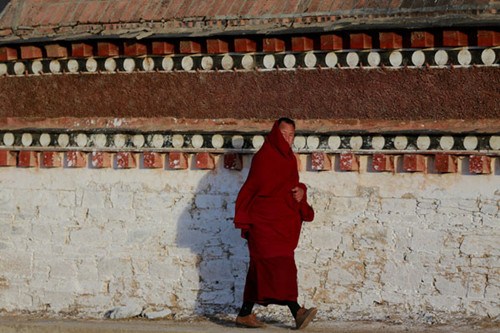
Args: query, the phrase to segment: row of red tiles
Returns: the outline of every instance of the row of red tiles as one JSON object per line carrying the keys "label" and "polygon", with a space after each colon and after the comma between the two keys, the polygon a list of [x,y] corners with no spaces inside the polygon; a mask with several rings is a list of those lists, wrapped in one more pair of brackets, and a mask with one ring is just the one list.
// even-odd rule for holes
{"label": "row of red tiles", "polygon": [[[340,14],[348,16],[365,15],[388,15],[396,10],[422,12],[433,10],[463,11],[473,6],[475,10],[487,9],[488,1],[480,5],[475,1],[466,0],[456,1],[449,1],[445,4],[427,1],[425,6],[419,1],[393,0],[389,1],[337,0],[265,0],[249,1],[227,0],[202,1],[188,0],[116,0],[112,1],[94,0],[81,0],[74,4],[58,0],[41,1],[37,0],[27,0],[18,15],[11,15],[10,17],[18,16],[18,24],[24,26],[33,26],[74,22],[87,23],[118,22],[133,22],[180,18],[245,16],[256,17],[264,15],[282,16],[309,13],[323,13]],[[14,14],[16,9],[13,5],[9,14]]]}
{"label": "row of red tiles", "polygon": [[408,46],[414,48],[427,48],[437,46],[437,38],[442,39],[442,46],[447,47],[469,46],[471,40],[477,38],[477,46],[484,47],[500,46],[500,31],[488,30],[476,30],[472,32],[456,30],[444,30],[438,33],[426,31],[413,31],[407,35],[400,32],[380,32],[376,33],[360,32],[353,32],[345,35],[339,34],[324,34],[316,36],[297,36],[260,38],[235,38],[231,39],[221,38],[209,38],[201,40],[180,39],[176,41],[128,41],[120,42],[104,41],[94,44],[90,42],[74,42],[69,48],[65,45],[54,43],[47,44],[43,46],[33,45],[10,46],[0,47],[0,61],[15,60],[19,58],[24,59],[50,58],[81,57],[101,56],[105,57],[122,55],[129,56],[140,56],[149,54],[158,55],[164,55],[176,53],[185,54],[194,54],[199,53],[218,54],[227,53],[231,51],[242,53],[262,51],[267,52],[283,52],[287,50],[295,52],[302,52],[314,50],[328,51],[346,49],[371,49],[377,44],[382,49],[398,49]]}
{"label": "row of red tiles", "polygon": [[[135,153],[121,152],[114,154],[114,164],[113,164],[113,154],[106,152],[97,152],[87,153],[79,151],[69,151],[64,154],[64,160],[59,152],[12,151],[2,150],[0,154],[0,167],[16,166],[21,167],[34,167],[55,168],[64,166],[70,168],[83,168],[89,165],[93,168],[111,168],[113,165],[118,169],[129,169],[138,167],[138,161]],[[434,159],[434,167],[437,172],[444,173],[454,173],[458,172],[457,161],[457,156],[446,154],[435,154]],[[469,160],[469,172],[473,174],[488,174],[492,173],[491,162],[491,157],[484,155],[470,155]],[[406,172],[426,172],[426,156],[417,154],[405,154],[403,157],[402,170]],[[394,155],[374,154],[372,160],[372,169],[376,172],[395,172]],[[311,170],[324,171],[332,170],[332,159],[330,154],[319,152],[311,153]],[[351,153],[339,154],[339,171],[360,171],[359,155]],[[163,153],[145,152],[142,155],[142,166],[147,169],[164,168],[165,157]],[[169,169],[187,169],[189,165],[189,154],[180,152],[169,152],[167,165]],[[203,169],[208,170],[215,169],[215,159],[213,154],[206,152],[194,154],[194,160],[197,169]],[[224,168],[232,170],[242,170],[243,166],[242,154],[234,153],[227,153],[223,155],[224,161]],[[301,162],[297,155],[298,169],[302,170]]]}

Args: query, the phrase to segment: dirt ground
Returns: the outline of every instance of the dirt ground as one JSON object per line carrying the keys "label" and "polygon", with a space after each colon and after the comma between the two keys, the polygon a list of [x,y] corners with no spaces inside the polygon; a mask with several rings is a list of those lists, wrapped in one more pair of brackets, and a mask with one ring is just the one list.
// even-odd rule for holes
{"label": "dirt ground", "polygon": [[[151,332],[180,333],[197,333],[201,332],[214,333],[243,332],[248,330],[236,327],[231,319],[201,319],[181,321],[173,320],[152,320],[142,319],[120,320],[60,319],[37,318],[22,316],[0,316],[0,333],[102,333],[147,333]],[[395,324],[380,322],[338,322],[314,321],[303,331],[308,332],[362,333],[415,333],[419,332],[434,333],[442,333],[447,332],[460,333],[473,332],[500,333],[500,323],[459,324],[441,325],[433,325]],[[254,329],[249,331],[257,333],[283,332],[293,330],[292,323],[267,322],[267,327],[262,329]]]}

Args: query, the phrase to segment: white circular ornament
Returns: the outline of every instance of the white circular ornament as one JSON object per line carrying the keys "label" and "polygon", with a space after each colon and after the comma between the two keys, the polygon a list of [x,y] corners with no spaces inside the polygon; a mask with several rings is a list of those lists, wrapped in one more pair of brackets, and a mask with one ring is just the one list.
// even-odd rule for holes
{"label": "white circular ornament", "polygon": [[43,65],[41,61],[37,60],[35,60],[31,65],[31,69],[33,73],[33,74],[37,75],[43,72]]}
{"label": "white circular ornament", "polygon": [[296,57],[292,54],[286,54],[283,61],[284,63],[285,68],[290,69],[294,67],[296,63]]}
{"label": "white circular ornament", "polygon": [[221,65],[224,70],[231,70],[234,66],[234,61],[232,57],[230,55],[226,54],[227,55],[224,55],[221,61]]}
{"label": "white circular ornament", "polygon": [[107,137],[105,134],[101,133],[99,134],[95,134],[93,138],[94,145],[97,147],[102,148],[106,146],[107,142]]}
{"label": "white circular ornament", "polygon": [[463,144],[465,149],[468,150],[474,150],[477,148],[478,144],[478,138],[475,136],[468,136],[464,138]]}
{"label": "white circular ornament", "polygon": [[172,146],[175,148],[181,148],[184,144],[184,137],[180,134],[174,134],[172,138]]}
{"label": "white circular ornament", "polygon": [[5,146],[13,146],[13,145],[15,141],[15,137],[13,133],[7,132],[9,133],[5,133],[3,137],[3,142]]}
{"label": "white circular ornament", "polygon": [[153,59],[149,57],[145,57],[142,62],[142,66],[143,70],[149,72],[154,70],[155,64]]}
{"label": "white circular ornament", "polygon": [[68,61],[67,64],[68,71],[71,73],[77,73],[79,70],[79,64],[77,60],[73,59],[72,59]]}
{"label": "white circular ornament", "polygon": [[42,133],[40,136],[39,141],[41,146],[46,147],[48,147],[50,145],[51,141],[51,136],[47,133]]}
{"label": "white circular ornament", "polygon": [[232,138],[232,144],[233,148],[240,149],[244,146],[244,137],[240,135],[234,135]]}
{"label": "white circular ornament", "polygon": [[359,55],[355,52],[349,52],[347,55],[346,60],[347,64],[350,68],[354,68],[358,66],[359,62]]}
{"label": "white circular ornament", "polygon": [[171,56],[165,56],[162,61],[162,66],[163,70],[168,71],[172,71],[174,66],[174,62]]}
{"label": "white circular ornament", "polygon": [[306,138],[303,136],[297,136],[294,138],[294,142],[293,145],[296,149],[300,150],[305,148],[306,144]]}
{"label": "white circular ornament", "polygon": [[155,148],[160,148],[163,146],[164,142],[164,136],[160,134],[154,134],[152,137],[151,142],[151,146]]}
{"label": "white circular ornament", "polygon": [[328,145],[330,149],[335,150],[339,149],[341,145],[341,138],[338,136],[330,136],[328,140]]}
{"label": "white circular ornament", "polygon": [[211,70],[213,67],[214,62],[212,57],[208,56],[204,56],[201,60],[201,66],[203,70]]}
{"label": "white circular ornament", "polygon": [[76,137],[76,142],[79,147],[85,147],[87,144],[88,140],[87,135],[83,133],[79,133]]}
{"label": "white circular ornament", "polygon": [[372,142],[371,144],[373,149],[377,150],[381,150],[384,148],[385,144],[385,138],[382,136],[375,136],[372,138]]}
{"label": "white circular ornament", "polygon": [[145,143],[145,139],[144,135],[138,134],[137,134],[132,137],[132,143],[135,147],[139,148],[143,147]]}
{"label": "white circular ornament", "polygon": [[425,63],[425,54],[423,51],[419,50],[412,53],[412,62],[416,67],[420,67],[424,65]]}
{"label": "white circular ornament", "polygon": [[338,57],[336,53],[334,52],[330,52],[326,55],[325,60],[326,65],[330,68],[333,68],[337,66],[338,62]]}
{"label": "white circular ornament", "polygon": [[26,68],[24,63],[20,62],[16,62],[14,65],[14,73],[19,76],[25,74],[25,70]]}
{"label": "white circular ornament", "polygon": [[431,145],[431,141],[429,136],[419,136],[417,139],[417,148],[421,150],[425,150],[429,149],[430,145]]}
{"label": "white circular ornament", "polygon": [[116,70],[116,63],[115,59],[111,58],[109,58],[105,60],[105,64],[104,64],[106,71],[111,72],[117,71]]}
{"label": "white circular ornament", "polygon": [[97,71],[98,65],[97,61],[93,58],[88,58],[85,65],[86,66],[86,70],[91,73],[93,73]]}
{"label": "white circular ornament", "polygon": [[275,65],[275,59],[274,55],[270,54],[268,54],[264,56],[263,61],[264,68],[268,69],[272,69]]}
{"label": "white circular ornament", "polygon": [[361,149],[361,148],[363,144],[363,140],[361,136],[354,136],[350,138],[350,145],[352,149],[357,150]]}
{"label": "white circular ornament", "polygon": [[218,149],[222,148],[224,144],[224,140],[223,136],[219,134],[216,134],[212,136],[211,142],[213,147],[217,149]]}
{"label": "white circular ornament", "polygon": [[60,134],[58,137],[57,141],[59,146],[62,147],[67,147],[69,143],[69,135],[67,134]]}
{"label": "white circular ornament", "polygon": [[264,138],[262,135],[255,135],[252,139],[252,144],[255,149],[259,149],[261,148],[263,144],[265,139]]}
{"label": "white circular ornament", "polygon": [[255,61],[253,56],[249,54],[245,54],[242,59],[241,61],[242,67],[246,70],[250,70],[254,68],[255,66]]}
{"label": "white circular ornament", "polygon": [[316,55],[312,52],[307,52],[305,56],[304,57],[304,63],[307,68],[313,68],[315,67],[317,63],[317,59]]}
{"label": "white circular ornament", "polygon": [[440,139],[440,147],[444,150],[450,150],[453,148],[454,144],[454,138],[451,136],[442,136]]}
{"label": "white circular ornament", "polygon": [[188,71],[192,70],[194,65],[194,61],[192,57],[190,56],[187,56],[183,57],[181,63],[181,67],[184,69],[182,70]]}
{"label": "white circular ornament", "polygon": [[204,139],[202,135],[196,134],[192,136],[191,142],[193,147],[198,149],[202,147],[204,143]]}
{"label": "white circular ornament", "polygon": [[53,60],[49,63],[49,67],[50,71],[54,74],[60,73],[61,71],[61,65],[59,61],[57,60]]}
{"label": "white circular ornament", "polygon": [[134,59],[130,58],[126,58],[123,63],[123,68],[125,72],[130,73],[134,71],[136,66]]}
{"label": "white circular ornament", "polygon": [[398,150],[405,150],[408,145],[408,140],[406,136],[396,136],[394,140],[394,147]]}
{"label": "white circular ornament", "polygon": [[32,142],[33,142],[33,138],[31,134],[29,133],[23,133],[22,137],[21,138],[21,142],[23,146],[27,147],[31,146]]}
{"label": "white circular ornament", "polygon": [[380,65],[381,59],[380,54],[377,52],[370,52],[368,55],[367,59],[368,63],[371,67],[376,67]]}

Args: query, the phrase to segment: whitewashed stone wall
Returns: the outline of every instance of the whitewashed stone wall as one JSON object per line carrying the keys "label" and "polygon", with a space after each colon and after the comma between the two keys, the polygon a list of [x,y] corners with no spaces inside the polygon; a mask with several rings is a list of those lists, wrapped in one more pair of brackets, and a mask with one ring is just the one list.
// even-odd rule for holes
{"label": "whitewashed stone wall", "polygon": [[[246,156],[244,172],[223,169],[221,159],[214,171],[191,170],[34,169],[0,168],[0,310],[10,312],[23,311],[34,312],[45,311],[51,314],[69,313],[76,316],[99,317],[112,308],[123,305],[168,309],[181,318],[194,313],[234,313],[241,301],[248,256],[245,243],[232,223],[235,197],[247,174],[250,156]],[[299,268],[300,303],[317,306],[322,319],[387,319],[391,320],[446,321],[456,318],[500,319],[500,182],[498,174],[474,176],[459,174],[315,172],[303,171],[300,178],[310,187],[310,200],[316,211],[316,220],[304,227],[296,257]],[[257,311],[281,318],[287,312],[280,307],[272,306]]]}

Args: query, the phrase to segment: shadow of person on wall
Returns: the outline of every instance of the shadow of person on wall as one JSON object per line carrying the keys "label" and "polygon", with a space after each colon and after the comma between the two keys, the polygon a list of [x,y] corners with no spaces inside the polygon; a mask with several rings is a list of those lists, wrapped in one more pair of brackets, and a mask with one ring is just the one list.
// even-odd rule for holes
{"label": "shadow of person on wall", "polygon": [[[185,172],[184,177],[197,177],[197,187],[186,195],[192,195],[191,203],[182,213],[178,219],[176,232],[175,245],[179,248],[186,248],[190,250],[195,267],[185,267],[187,274],[182,274],[182,279],[193,279],[192,284],[188,283],[190,290],[181,290],[186,296],[185,304],[191,303],[194,315],[203,316],[219,324],[233,326],[234,317],[241,304],[248,262],[248,252],[245,241],[240,236],[240,231],[234,228],[233,220],[234,214],[234,204],[239,190],[247,176],[248,168],[241,171],[226,170],[223,165],[223,155],[215,158],[216,164],[214,170],[200,170],[195,167],[194,156],[191,156],[190,169],[177,172]],[[195,297],[194,305],[190,302]],[[193,276],[195,268],[197,276]],[[182,285],[188,281],[181,281]]]}

